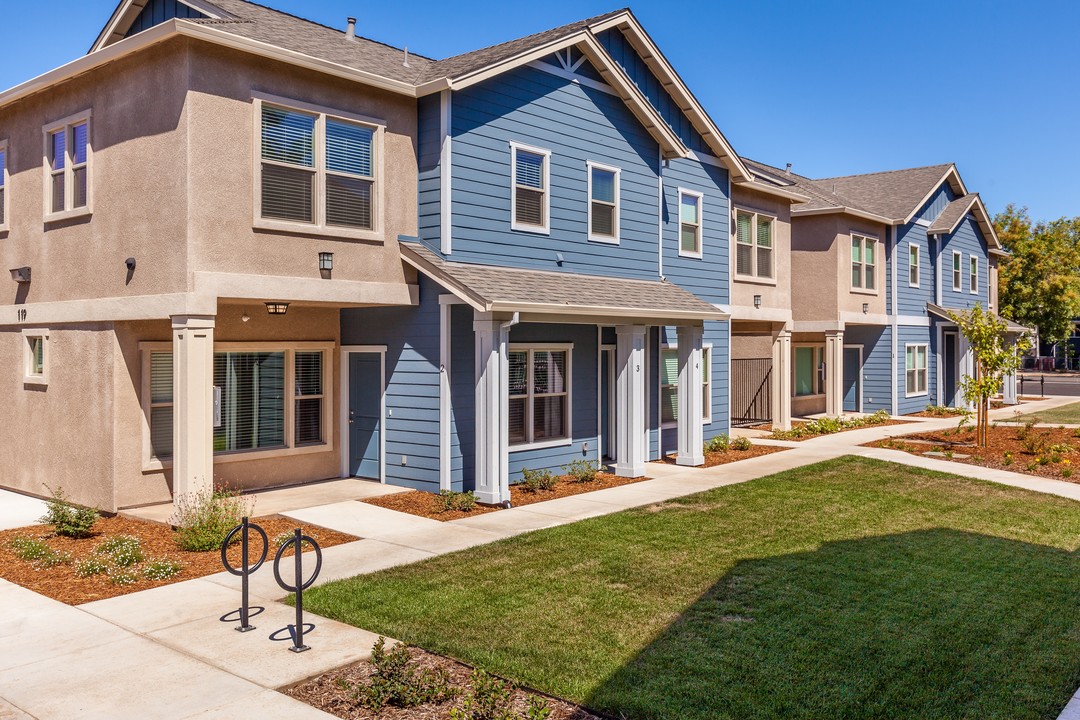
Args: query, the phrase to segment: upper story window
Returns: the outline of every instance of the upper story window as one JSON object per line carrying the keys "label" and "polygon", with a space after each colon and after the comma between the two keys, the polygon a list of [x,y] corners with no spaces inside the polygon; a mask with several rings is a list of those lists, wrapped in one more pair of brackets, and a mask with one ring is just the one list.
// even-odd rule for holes
{"label": "upper story window", "polygon": [[45,163],[46,169],[45,198],[45,218],[51,220],[88,213],[90,210],[91,185],[90,174],[92,147],[90,139],[90,113],[88,111],[45,127]]}
{"label": "upper story window", "polygon": [[955,250],[952,254],[952,260],[953,290],[957,292],[962,292],[962,254]]}
{"label": "upper story window", "polygon": [[876,246],[877,242],[875,238],[853,234],[851,238],[851,285],[853,289],[859,289],[869,291],[876,291]]}
{"label": "upper story window", "polygon": [[909,286],[918,288],[920,284],[920,249],[918,245],[911,243],[909,245]]}
{"label": "upper story window", "polygon": [[0,232],[8,229],[7,193],[8,177],[8,142],[5,140],[0,142]]}
{"label": "upper story window", "polygon": [[688,190],[679,189],[679,215],[680,221],[679,256],[702,258],[703,202],[702,194]]}
{"label": "upper story window", "polygon": [[295,230],[298,223],[322,231],[369,234],[377,229],[378,168],[377,145],[380,125],[340,117],[309,108],[297,109],[256,100],[260,120],[257,225],[271,228],[283,224],[282,229]]}
{"label": "upper story window", "polygon": [[974,294],[978,294],[979,264],[978,256],[972,255],[969,258],[969,293]]}
{"label": "upper story window", "polygon": [[744,211],[736,211],[736,275],[770,280],[774,278],[773,250],[775,219],[765,215]]}
{"label": "upper story window", "polygon": [[549,151],[511,143],[513,193],[511,197],[512,229],[545,233],[549,232],[549,219],[550,197],[549,191],[550,159]]}
{"label": "upper story window", "polygon": [[600,165],[588,162],[589,203],[589,240],[603,242],[618,243],[620,218],[619,197],[620,169]]}

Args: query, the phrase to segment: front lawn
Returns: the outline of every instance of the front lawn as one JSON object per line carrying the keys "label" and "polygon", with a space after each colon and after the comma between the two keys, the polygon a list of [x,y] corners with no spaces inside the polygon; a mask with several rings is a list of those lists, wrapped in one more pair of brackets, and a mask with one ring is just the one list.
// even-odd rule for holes
{"label": "front lawn", "polygon": [[1041,411],[1037,413],[1024,415],[1019,416],[1015,421],[1022,422],[1032,421],[1039,423],[1058,425],[1080,424],[1080,402],[1078,402],[1047,410]]}
{"label": "front lawn", "polygon": [[681,499],[516,537],[498,543],[320,587],[305,594],[305,606],[312,611],[439,652],[621,718],[1055,718],[1080,683],[1080,558],[1080,504],[1064,499],[876,461],[848,457]]}

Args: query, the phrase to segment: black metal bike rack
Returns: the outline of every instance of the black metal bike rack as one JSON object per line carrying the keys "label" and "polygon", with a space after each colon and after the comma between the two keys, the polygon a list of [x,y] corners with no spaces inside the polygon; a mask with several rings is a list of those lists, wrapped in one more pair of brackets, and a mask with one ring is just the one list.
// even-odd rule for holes
{"label": "black metal bike rack", "polygon": [[[296,624],[289,627],[293,641],[293,646],[288,649],[295,653],[301,653],[311,648],[304,644],[305,627],[303,621],[303,591],[311,586],[317,578],[321,570],[322,558],[321,548],[314,539],[303,534],[298,527],[291,538],[280,546],[275,556],[273,568],[275,580],[282,589],[295,594]],[[285,583],[280,572],[280,565],[284,553],[289,546],[294,546],[294,581],[295,585],[291,586]],[[316,556],[316,566],[311,576],[305,583],[303,572],[302,547],[305,542],[311,546]]]}
{"label": "black metal bike rack", "polygon": [[[240,626],[234,629],[240,632],[248,632],[256,628],[250,624],[250,617],[261,613],[265,609],[261,607],[253,608],[257,611],[251,614],[249,604],[249,577],[263,565],[268,554],[269,546],[269,541],[265,530],[257,524],[249,522],[249,517],[243,517],[241,524],[231,530],[222,542],[221,551],[221,558],[224,568],[231,574],[240,576],[242,580],[241,599],[241,606],[238,611],[231,612],[219,618],[223,622],[232,622],[234,613],[239,613]],[[233,568],[228,559],[227,550],[238,532],[240,535],[242,563],[240,568]],[[251,531],[256,532],[261,538],[263,545],[259,559],[253,566],[249,565],[249,536]]]}

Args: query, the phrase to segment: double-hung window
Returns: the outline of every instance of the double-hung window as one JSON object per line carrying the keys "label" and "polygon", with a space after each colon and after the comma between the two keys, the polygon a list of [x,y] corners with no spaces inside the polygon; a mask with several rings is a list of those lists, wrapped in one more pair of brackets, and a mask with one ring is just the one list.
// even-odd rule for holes
{"label": "double-hung window", "polygon": [[979,264],[978,257],[972,254],[969,258],[969,293],[974,294],[978,294]]}
{"label": "double-hung window", "polygon": [[8,142],[5,140],[0,142],[0,231],[4,231],[8,229],[8,218],[7,203],[8,195],[7,191],[8,179]]}
{"label": "double-hung window", "polygon": [[[670,425],[678,424],[678,388],[679,384],[678,367],[678,348],[661,348],[661,376],[660,380],[661,404],[661,419],[663,424]],[[712,402],[711,359],[711,346],[703,346],[701,356],[702,371],[701,378],[702,406],[702,422],[709,422],[711,418]]]}
{"label": "double-hung window", "polygon": [[509,395],[508,433],[510,445],[563,444],[570,439],[570,376],[571,346],[552,347],[540,346],[531,347],[513,346],[508,353]]}
{"label": "double-hung window", "polygon": [[952,256],[952,260],[953,290],[957,292],[962,292],[962,254],[958,251],[953,251]]}
{"label": "double-hung window", "polygon": [[906,395],[910,396],[927,394],[927,345],[907,345],[905,362],[906,376]]}
{"label": "double-hung window", "polygon": [[760,214],[740,210],[736,212],[736,275],[769,280],[774,279],[773,252],[774,218]]}
{"label": "double-hung window", "polygon": [[619,169],[600,165],[589,162],[587,166],[588,172],[589,200],[589,240],[598,242],[619,243],[619,195],[620,173]]}
{"label": "double-hung window", "polygon": [[90,172],[92,145],[90,138],[90,113],[86,112],[45,127],[45,166],[46,170],[45,197],[45,207],[46,219],[57,219],[89,212],[91,191]]}
{"label": "double-hung window", "polygon": [[869,291],[876,291],[876,239],[862,235],[852,234],[851,239],[851,288]]}
{"label": "double-hung window", "polygon": [[[328,349],[286,349],[237,345],[234,349],[216,350],[213,356],[214,410],[213,447],[215,454],[275,451],[284,451],[326,444],[328,435],[326,374],[325,370]],[[144,372],[148,374],[144,388],[144,407],[149,426],[149,455],[152,460],[167,461],[173,456],[173,352],[166,346],[152,347],[144,355]]]}
{"label": "double-hung window", "polygon": [[369,232],[377,230],[377,150],[378,126],[311,110],[300,110],[257,100],[260,124],[259,206],[257,224],[273,226],[278,223],[305,225],[326,232]]}
{"label": "double-hung window", "polygon": [[703,254],[702,243],[703,219],[703,198],[702,194],[689,190],[679,189],[679,256],[701,258]]}
{"label": "double-hung window", "polygon": [[810,396],[823,394],[824,390],[821,370],[824,362],[824,346],[795,346],[794,351],[795,358],[793,391],[795,396]]}
{"label": "double-hung window", "polygon": [[548,190],[550,177],[550,155],[549,151],[511,143],[512,192],[511,197],[512,229],[533,232],[548,233],[549,229],[550,194]]}
{"label": "double-hung window", "polygon": [[920,283],[920,249],[918,245],[913,243],[909,243],[909,287],[919,287]]}

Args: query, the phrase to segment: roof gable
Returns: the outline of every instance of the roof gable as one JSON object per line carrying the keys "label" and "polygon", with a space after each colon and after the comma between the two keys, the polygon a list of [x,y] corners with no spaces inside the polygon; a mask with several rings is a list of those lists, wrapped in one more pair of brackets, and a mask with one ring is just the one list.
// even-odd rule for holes
{"label": "roof gable", "polygon": [[999,249],[1002,247],[991,219],[987,210],[980,197],[977,193],[971,193],[950,202],[928,229],[927,233],[931,235],[951,235],[967,217],[971,217],[978,226],[984,241],[991,248]]}
{"label": "roof gable", "polygon": [[190,19],[221,19],[229,17],[228,13],[206,0],[122,0],[113,13],[89,51],[94,52],[136,33],[175,18]]}

